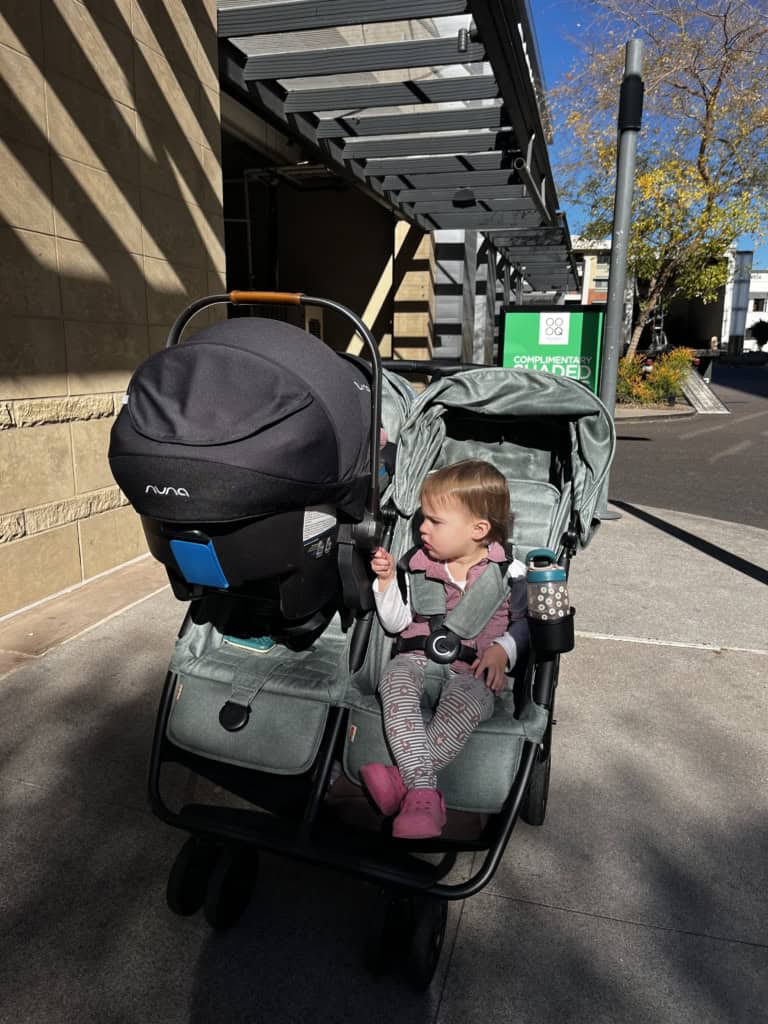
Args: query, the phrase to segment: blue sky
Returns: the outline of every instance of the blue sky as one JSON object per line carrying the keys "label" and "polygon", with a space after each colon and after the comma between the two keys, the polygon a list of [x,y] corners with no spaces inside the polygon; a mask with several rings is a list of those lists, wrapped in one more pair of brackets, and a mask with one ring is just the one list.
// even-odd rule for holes
{"label": "blue sky", "polygon": [[[529,0],[542,63],[546,86],[551,89],[579,56],[579,50],[567,39],[589,30],[591,4],[576,2],[572,0]],[[768,267],[768,242],[755,251],[753,266],[763,268]],[[563,203],[571,229],[575,232],[578,221],[577,211],[568,208],[567,204]],[[745,248],[753,248],[750,238],[742,238],[739,243]],[[557,141],[556,136],[552,154],[556,159]],[[557,184],[557,171],[555,166],[555,180]]]}

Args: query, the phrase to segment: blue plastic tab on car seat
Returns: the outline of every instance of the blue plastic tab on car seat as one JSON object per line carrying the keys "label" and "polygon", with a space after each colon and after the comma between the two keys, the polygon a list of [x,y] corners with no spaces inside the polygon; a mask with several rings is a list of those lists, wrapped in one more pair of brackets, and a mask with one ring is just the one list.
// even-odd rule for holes
{"label": "blue plastic tab on car seat", "polygon": [[186,540],[172,539],[170,545],[173,555],[183,575],[188,583],[197,584],[219,588],[229,588],[229,583],[224,573],[211,540],[206,544]]}

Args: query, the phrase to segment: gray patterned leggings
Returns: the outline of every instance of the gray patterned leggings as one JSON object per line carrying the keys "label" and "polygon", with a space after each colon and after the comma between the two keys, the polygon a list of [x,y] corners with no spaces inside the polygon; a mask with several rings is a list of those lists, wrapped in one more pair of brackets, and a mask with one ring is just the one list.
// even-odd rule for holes
{"label": "gray patterned leggings", "polygon": [[384,728],[393,755],[407,788],[436,788],[438,772],[456,757],[477,725],[492,716],[494,708],[494,695],[482,680],[475,679],[471,674],[453,673],[443,685],[439,702],[431,719],[425,728],[421,713],[421,701],[427,658],[410,655],[398,655],[389,664],[378,687],[383,707]]}

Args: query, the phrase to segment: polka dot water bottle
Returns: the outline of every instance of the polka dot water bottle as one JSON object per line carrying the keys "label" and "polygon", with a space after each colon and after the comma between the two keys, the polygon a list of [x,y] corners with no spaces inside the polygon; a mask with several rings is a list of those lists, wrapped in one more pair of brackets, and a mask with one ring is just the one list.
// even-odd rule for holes
{"label": "polka dot water bottle", "polygon": [[537,651],[544,653],[561,653],[573,648],[573,613],[569,601],[566,570],[557,563],[557,555],[549,549],[540,548],[530,551],[526,557],[529,627],[533,644]]}

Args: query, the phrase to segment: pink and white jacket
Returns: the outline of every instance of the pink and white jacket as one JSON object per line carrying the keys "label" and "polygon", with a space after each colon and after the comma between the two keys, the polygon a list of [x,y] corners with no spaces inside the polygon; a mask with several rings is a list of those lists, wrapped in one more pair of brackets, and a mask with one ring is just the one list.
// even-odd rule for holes
{"label": "pink and white jacket", "polygon": [[[510,563],[507,573],[509,594],[477,637],[461,641],[467,646],[475,647],[480,655],[493,643],[497,643],[506,651],[510,669],[515,665],[520,650],[526,646],[528,634],[526,616],[527,608],[526,571],[524,563],[514,558]],[[417,549],[409,560],[408,569],[412,571],[423,571],[427,577],[443,582],[446,593],[446,614],[456,607],[464,592],[493,563],[507,562],[508,557],[502,545],[493,542],[489,545],[487,556],[470,568],[466,581],[456,581],[450,574],[445,563],[431,559],[423,548]],[[410,604],[409,572],[405,576],[408,595],[404,601],[397,582],[391,583],[383,593],[379,593],[379,581],[375,580],[373,588],[379,620],[387,633],[404,637],[425,636],[431,632],[427,619],[412,612]],[[452,671],[469,674],[471,666],[465,661],[457,661],[451,664]]]}

